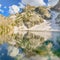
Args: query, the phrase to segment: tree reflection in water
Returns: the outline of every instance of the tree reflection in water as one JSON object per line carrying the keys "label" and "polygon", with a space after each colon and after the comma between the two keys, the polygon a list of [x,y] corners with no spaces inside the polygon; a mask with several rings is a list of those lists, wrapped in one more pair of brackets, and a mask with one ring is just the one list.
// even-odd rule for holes
{"label": "tree reflection in water", "polygon": [[[7,52],[3,52],[3,53],[3,55],[1,55],[3,50],[1,50],[1,48],[0,49],[0,58],[3,58],[1,57],[6,56],[6,58],[10,58],[7,60],[11,59],[9,60],[14,60],[12,59],[17,60],[32,60],[30,59],[34,60],[35,57],[35,60],[37,56],[36,55],[40,56],[37,58],[40,60],[41,57],[41,60],[44,60],[46,58],[46,60],[50,60],[48,59],[52,60],[55,59],[59,60],[58,56],[59,58],[60,56],[60,36],[59,38],[60,34],[59,36],[60,33],[44,32],[29,32],[29,31],[25,33],[12,34],[14,35],[9,39],[14,39],[10,41],[11,40],[7,40],[7,43],[8,45],[2,48],[5,48],[6,48]],[[57,42],[58,45],[56,45]],[[56,44],[55,42],[56,39]],[[57,47],[59,48],[54,48]],[[42,59],[43,57],[44,59]],[[6,44],[6,41],[5,42]]]}

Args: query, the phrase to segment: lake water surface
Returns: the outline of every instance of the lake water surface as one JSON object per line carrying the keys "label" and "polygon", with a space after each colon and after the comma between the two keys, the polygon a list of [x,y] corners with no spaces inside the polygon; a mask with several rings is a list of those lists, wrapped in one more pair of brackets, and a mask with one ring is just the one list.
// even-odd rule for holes
{"label": "lake water surface", "polygon": [[32,32],[28,31],[27,33],[25,30],[25,33],[23,32],[19,34],[16,34],[14,38],[13,36],[11,37],[15,40],[13,41],[8,41],[6,40],[5,42],[4,40],[2,44],[0,44],[0,60],[60,60],[60,32]]}

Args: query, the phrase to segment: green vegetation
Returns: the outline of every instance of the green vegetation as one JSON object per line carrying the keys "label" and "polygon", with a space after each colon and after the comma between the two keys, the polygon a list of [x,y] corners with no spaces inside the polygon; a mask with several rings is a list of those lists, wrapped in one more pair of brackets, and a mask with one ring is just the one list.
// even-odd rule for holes
{"label": "green vegetation", "polygon": [[58,50],[53,50],[53,53],[54,55],[59,57],[60,59],[60,48],[56,49]]}

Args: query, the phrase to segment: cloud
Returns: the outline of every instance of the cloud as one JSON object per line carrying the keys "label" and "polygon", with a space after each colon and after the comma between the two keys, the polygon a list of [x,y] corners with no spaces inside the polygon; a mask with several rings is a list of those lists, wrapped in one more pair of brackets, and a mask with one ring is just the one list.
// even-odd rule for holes
{"label": "cloud", "polygon": [[2,5],[0,3],[0,9]]}
{"label": "cloud", "polygon": [[2,14],[4,12],[1,8],[0,11]]}
{"label": "cloud", "polygon": [[4,6],[5,9],[8,7]]}
{"label": "cloud", "polygon": [[22,3],[27,5],[28,4],[32,6],[45,6],[46,5],[44,1],[45,0],[22,0]]}
{"label": "cloud", "polygon": [[21,3],[19,3],[19,7],[22,8],[26,7]]}
{"label": "cloud", "polygon": [[15,5],[10,6],[9,9],[9,13],[11,14],[15,14],[21,12],[22,12],[22,10],[25,6],[26,5],[28,4],[32,6],[37,6],[35,7],[40,6],[46,6],[46,2],[45,4],[44,0],[23,0],[17,4],[19,4],[19,6]]}
{"label": "cloud", "polygon": [[9,7],[9,13],[11,14],[15,14],[19,12],[20,11],[20,7],[16,5],[13,5]]}

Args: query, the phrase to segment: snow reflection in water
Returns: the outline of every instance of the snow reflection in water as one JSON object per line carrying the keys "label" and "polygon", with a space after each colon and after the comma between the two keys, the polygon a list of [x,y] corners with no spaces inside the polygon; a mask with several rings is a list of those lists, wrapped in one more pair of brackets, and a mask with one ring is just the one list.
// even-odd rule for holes
{"label": "snow reflection in water", "polygon": [[60,32],[27,32],[25,33],[26,34],[22,33],[15,35],[15,38],[14,39],[16,44],[13,45],[13,43],[11,44],[5,42],[4,44],[0,45],[0,60],[38,60],[36,59],[41,60],[60,60],[59,56],[60,58]]}

